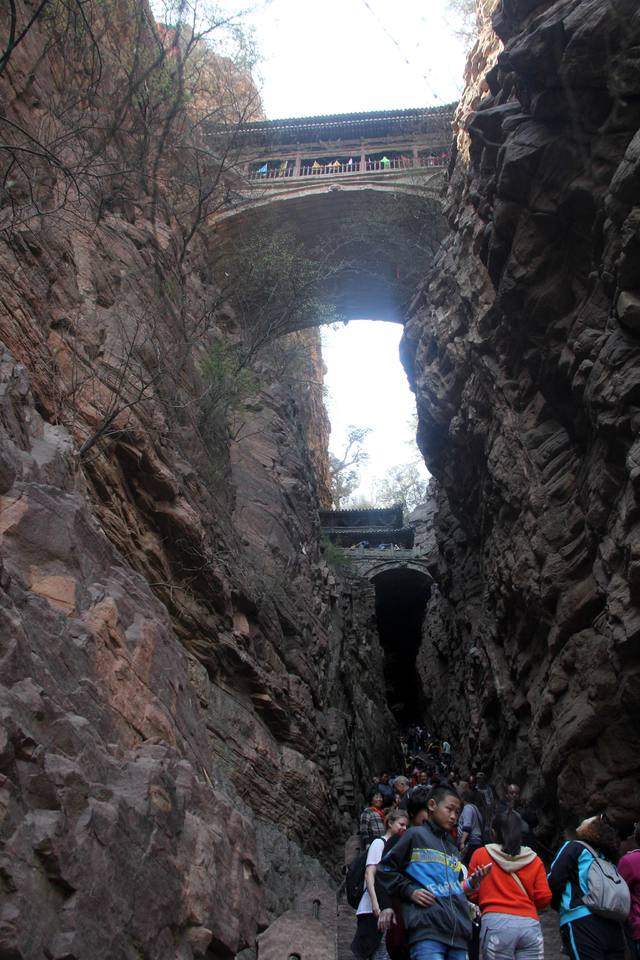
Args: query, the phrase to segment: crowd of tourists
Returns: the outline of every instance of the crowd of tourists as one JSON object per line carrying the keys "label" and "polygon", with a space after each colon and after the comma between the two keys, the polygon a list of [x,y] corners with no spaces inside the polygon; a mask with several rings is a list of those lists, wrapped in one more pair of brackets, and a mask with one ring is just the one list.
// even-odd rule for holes
{"label": "crowd of tourists", "polygon": [[356,908],[357,927],[351,950],[358,960],[467,960],[544,960],[544,943],[539,913],[551,906],[557,913],[564,954],[573,960],[640,960],[640,823],[636,823],[627,854],[620,858],[620,837],[603,814],[589,816],[573,831],[565,832],[565,841],[554,855],[541,846],[535,832],[539,821],[534,810],[523,803],[519,786],[511,783],[499,797],[482,770],[462,778],[449,741],[437,740],[421,727],[411,727],[403,738],[404,770],[393,776],[385,771],[373,778],[359,823],[360,852],[348,869],[346,885],[348,901]]}

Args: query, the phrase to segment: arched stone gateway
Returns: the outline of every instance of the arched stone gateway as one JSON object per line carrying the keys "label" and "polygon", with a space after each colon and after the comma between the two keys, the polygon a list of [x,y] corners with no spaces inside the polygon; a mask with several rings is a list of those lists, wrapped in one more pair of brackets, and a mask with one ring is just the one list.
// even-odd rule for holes
{"label": "arched stone gateway", "polygon": [[421,568],[418,562],[390,562],[370,570],[369,577],[375,588],[375,607],[379,639],[384,655],[384,672],[387,702],[396,719],[405,724],[420,720],[424,712],[424,698],[421,679],[416,668],[416,662],[421,644],[423,626],[427,604],[434,581],[426,568]]}
{"label": "arched stone gateway", "polygon": [[355,574],[374,582],[379,575],[403,571],[412,571],[423,577],[431,583],[435,581],[429,568],[430,564],[428,560],[415,556],[408,550],[406,555],[396,555],[402,551],[388,553],[384,553],[373,550],[368,550],[358,554],[349,554],[349,566]]}
{"label": "arched stone gateway", "polygon": [[320,511],[324,537],[341,550],[345,576],[354,584],[364,580],[373,586],[378,637],[384,656],[384,673],[387,703],[397,720],[404,724],[420,719],[424,711],[424,696],[416,662],[421,644],[426,607],[435,582],[433,574],[437,568],[437,557],[423,531],[416,532],[416,527],[425,520],[414,513],[409,518],[409,525],[404,525],[404,511],[401,503],[390,507]]}

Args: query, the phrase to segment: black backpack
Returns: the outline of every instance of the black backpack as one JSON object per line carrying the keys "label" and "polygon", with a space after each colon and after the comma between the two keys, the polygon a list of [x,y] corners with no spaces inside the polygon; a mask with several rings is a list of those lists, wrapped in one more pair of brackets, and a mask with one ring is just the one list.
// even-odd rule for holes
{"label": "black backpack", "polygon": [[368,848],[356,856],[349,865],[347,870],[345,882],[345,891],[347,900],[350,906],[357,909],[364,891],[365,873],[366,863],[368,852]]}
{"label": "black backpack", "polygon": [[[365,850],[357,855],[347,868],[345,879],[345,891],[347,900],[351,907],[357,908],[364,891],[365,881],[366,863],[368,854],[370,847],[370,843]],[[384,846],[381,859],[395,844],[399,838],[397,835],[386,840],[383,838],[375,838],[384,840]]]}

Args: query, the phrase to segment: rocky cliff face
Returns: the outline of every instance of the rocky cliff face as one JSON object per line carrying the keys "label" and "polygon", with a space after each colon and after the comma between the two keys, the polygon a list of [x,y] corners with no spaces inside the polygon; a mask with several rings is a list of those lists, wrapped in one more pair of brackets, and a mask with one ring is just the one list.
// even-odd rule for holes
{"label": "rocky cliff face", "polygon": [[[2,667],[0,761],[3,902],[0,908],[0,947],[9,957],[126,957],[135,949],[154,957],[229,957],[254,942],[257,931],[286,909],[304,884],[325,881],[335,869],[337,846],[349,821],[358,781],[388,749],[381,720],[387,715],[375,674],[382,669],[371,597],[353,601],[353,588],[343,592],[327,568],[317,563],[315,579],[274,577],[275,559],[252,606],[249,592],[227,609],[218,634],[208,635],[209,655],[194,656],[177,637],[174,620],[143,577],[114,547],[102,529],[68,431],[45,421],[37,411],[25,368],[5,352],[0,366],[1,482],[0,660]],[[280,504],[266,482],[258,490],[276,515]],[[313,581],[316,606],[299,600]],[[254,553],[267,548],[257,539],[249,544]],[[239,546],[238,565],[251,548]],[[231,571],[228,589],[239,589]],[[295,462],[283,455],[281,470]]]}
{"label": "rocky cliff face", "polygon": [[[218,358],[217,378],[224,377],[224,347],[237,339],[237,317],[222,299],[214,269],[215,237],[198,238],[181,261],[182,225],[141,194],[114,192],[96,219],[90,203],[15,221],[0,250],[2,360],[0,370],[0,524],[2,539],[0,590],[0,798],[0,953],[17,958],[231,957],[254,944],[257,932],[287,908],[306,881],[328,882],[335,869],[357,775],[385,752],[384,721],[390,722],[381,685],[360,678],[366,637],[369,662],[381,661],[377,641],[323,559],[317,511],[326,494],[321,368],[315,334],[300,334],[261,358],[248,395],[233,409],[233,431],[222,434],[219,421],[207,415],[206,357]],[[50,80],[46,63],[25,83],[38,38],[30,35],[13,59],[3,94],[5,109],[21,123],[40,122]],[[187,362],[178,361],[205,321],[209,326]],[[211,317],[201,305],[217,304]]]}
{"label": "rocky cliff face", "polygon": [[[423,682],[439,725],[463,745],[464,762],[489,766],[497,779],[520,779],[550,817],[560,807],[560,819],[603,807],[628,822],[638,809],[640,675],[638,565],[638,315],[640,164],[640,102],[637,84],[640,14],[635,0],[501,0],[493,12],[494,39],[485,34],[478,47],[490,61],[485,93],[467,118],[447,201],[451,232],[405,334],[405,361],[417,393],[419,442],[440,489],[437,531],[440,555],[439,591],[430,602],[421,657]],[[477,92],[482,56],[468,79]]]}

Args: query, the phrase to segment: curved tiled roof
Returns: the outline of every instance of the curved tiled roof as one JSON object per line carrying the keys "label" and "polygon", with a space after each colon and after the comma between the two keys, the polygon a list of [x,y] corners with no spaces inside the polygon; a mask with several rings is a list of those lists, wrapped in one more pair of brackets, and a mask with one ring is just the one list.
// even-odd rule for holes
{"label": "curved tiled roof", "polygon": [[352,514],[360,515],[401,510],[403,506],[401,502],[399,502],[391,506],[374,508],[376,507],[347,508],[336,510],[320,510],[321,514],[328,516],[342,516]]}
{"label": "curved tiled roof", "polygon": [[[442,134],[453,117],[456,103],[441,106],[300,117],[253,121],[239,125],[231,129],[234,139],[238,145],[272,145],[298,143],[311,143],[320,139],[337,141],[362,137],[382,137],[416,133]],[[208,127],[208,135],[214,138],[229,134],[230,128],[213,124]]]}
{"label": "curved tiled roof", "polygon": [[458,103],[454,102],[449,104],[420,108],[403,108],[394,110],[372,111],[365,111],[352,113],[319,115],[313,116],[261,120],[242,124],[239,129],[248,132],[252,131],[282,129],[293,127],[321,126],[361,123],[384,121],[390,122],[429,116],[445,116],[453,113]]}

